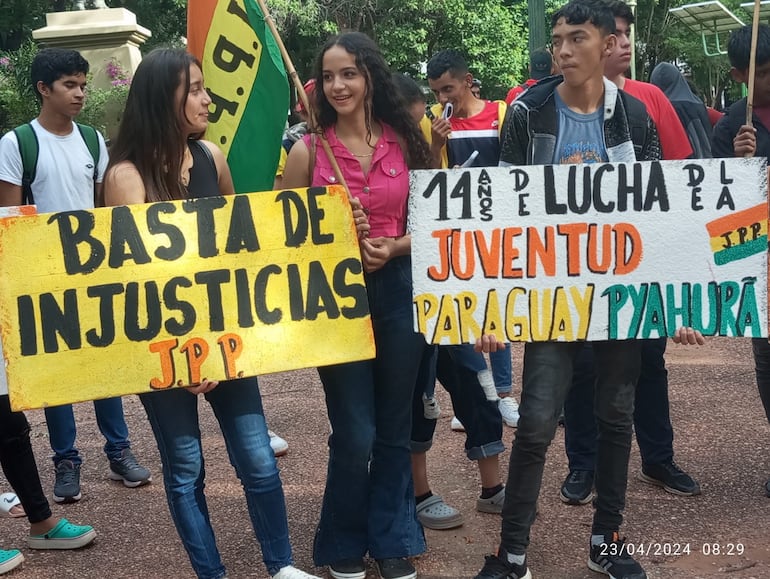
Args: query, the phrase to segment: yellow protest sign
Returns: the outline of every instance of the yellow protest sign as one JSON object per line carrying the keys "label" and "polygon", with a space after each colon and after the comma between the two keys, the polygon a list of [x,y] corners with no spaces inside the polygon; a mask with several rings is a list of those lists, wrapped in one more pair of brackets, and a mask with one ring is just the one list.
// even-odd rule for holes
{"label": "yellow protest sign", "polygon": [[12,407],[20,410],[128,394],[197,383],[202,379],[226,379],[373,358],[374,344],[355,228],[344,189],[334,187],[268,192],[6,218],[0,221],[0,322]]}

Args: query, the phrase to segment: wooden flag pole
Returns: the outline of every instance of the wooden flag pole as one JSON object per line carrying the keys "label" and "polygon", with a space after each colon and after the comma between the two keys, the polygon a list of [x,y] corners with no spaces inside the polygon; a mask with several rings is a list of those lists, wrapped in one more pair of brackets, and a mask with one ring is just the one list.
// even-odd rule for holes
{"label": "wooden flag pole", "polygon": [[[259,6],[265,21],[278,46],[288,73],[297,91],[299,97],[303,105],[309,116],[309,126],[311,131],[315,130],[316,126],[314,109],[310,105],[309,100],[297,72],[273,21],[270,15],[264,0],[256,0]],[[335,176],[338,181],[344,188],[349,198],[352,197],[348,186],[345,180],[340,168],[324,135],[320,134],[319,140],[324,151],[331,163]],[[322,90],[322,87],[316,87],[316,90]],[[310,178],[312,181],[312,174]]]}
{"label": "wooden flag pole", "polygon": [[753,103],[755,82],[756,54],[760,16],[760,9],[761,7],[760,0],[754,0],[754,5],[752,27],[751,48],[750,53],[748,89],[746,113],[746,125],[752,125],[753,113]]}

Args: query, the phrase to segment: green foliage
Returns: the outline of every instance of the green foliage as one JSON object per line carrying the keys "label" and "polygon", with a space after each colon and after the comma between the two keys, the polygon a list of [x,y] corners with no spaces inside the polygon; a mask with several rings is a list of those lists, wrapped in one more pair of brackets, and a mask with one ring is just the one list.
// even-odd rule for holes
{"label": "green foliage", "polygon": [[0,51],[16,50],[27,40],[31,37],[31,31],[45,25],[45,13],[53,10],[53,2],[49,0],[3,0],[0,10]]}
{"label": "green foliage", "polygon": [[[39,113],[39,106],[30,82],[30,67],[37,50],[36,45],[29,40],[17,51],[0,54],[0,135],[35,118]],[[106,67],[111,81],[110,87],[105,89],[89,88],[84,106],[77,120],[81,123],[91,125],[108,137],[116,132],[130,86],[130,78],[114,61]]]}
{"label": "green foliage", "polygon": [[414,74],[419,73],[420,64],[425,62],[439,50],[450,48],[458,49],[465,53],[473,75],[481,81],[485,98],[502,98],[514,81],[515,73],[521,69],[527,55],[526,34],[526,20],[517,19],[515,14],[498,0],[427,0],[423,2],[396,2],[377,21],[378,27],[371,32],[395,69]]}
{"label": "green foliage", "polygon": [[[456,48],[466,52],[473,75],[482,81],[485,98],[501,98],[507,89],[527,79],[529,29],[527,0],[266,0],[301,79],[310,77],[318,48],[330,34],[348,30],[360,30],[372,36],[382,48],[393,68],[419,78],[422,68],[431,55],[444,48]],[[692,79],[707,101],[713,102],[724,87],[729,87],[732,96],[737,98],[740,88],[729,80],[726,57],[709,57],[704,54],[700,37],[671,16],[668,10],[693,0],[637,0],[637,77],[647,81],[652,68],[660,61],[675,61],[690,71]],[[124,7],[134,12],[140,24],[152,30],[153,36],[141,50],[146,51],[158,45],[179,45],[186,32],[186,0],[107,0],[111,7]],[[31,30],[45,25],[45,12],[71,9],[74,0],[2,0],[3,7],[0,11],[0,51],[16,50],[31,36]],[[34,108],[34,99],[9,98],[10,83],[6,78],[0,88],[0,117],[28,115]],[[550,15],[565,0],[544,0],[545,10],[542,19],[548,37]],[[724,4],[748,24],[752,16],[739,7],[742,0],[723,0]],[[90,106],[94,112],[111,97],[92,90]]]}
{"label": "green foliage", "polygon": [[138,24],[150,29],[153,35],[141,49],[146,52],[158,46],[177,47],[183,47],[182,38],[186,36],[186,20],[187,0],[106,0],[110,7],[123,7],[136,14]]}
{"label": "green foliage", "polygon": [[24,123],[37,116],[39,107],[31,85],[30,76],[30,67],[37,50],[36,46],[29,40],[17,50],[12,52],[0,52],[0,135],[13,128]]}
{"label": "green foliage", "polygon": [[106,72],[111,81],[110,87],[105,89],[97,88],[89,88],[85,105],[77,119],[81,123],[93,126],[103,134],[108,139],[116,135],[123,112],[130,87],[131,78],[120,66],[116,61],[112,60],[106,67]]}
{"label": "green foliage", "polygon": [[[637,8],[636,35],[636,63],[638,79],[648,81],[651,71],[658,63],[663,61],[676,62],[688,70],[690,77],[707,104],[712,105],[718,100],[723,90],[728,89],[732,99],[737,98],[741,89],[729,79],[729,66],[726,56],[706,56],[701,35],[691,30],[668,12],[670,9],[689,3],[691,0],[639,0]],[[723,0],[724,5],[746,23],[751,23],[751,16],[740,8],[740,0]],[[720,40],[723,50],[726,46],[728,34],[721,34]],[[713,52],[715,48],[711,38],[709,51]]]}
{"label": "green foliage", "polygon": [[273,17],[301,78],[310,77],[318,48],[330,34],[348,30],[359,30],[368,34],[376,40],[394,69],[418,77],[422,68],[433,53],[445,48],[462,49],[467,55],[473,74],[482,81],[486,98],[501,98],[516,78],[521,78],[526,71],[527,38],[526,2],[520,1],[516,10],[510,7],[509,0],[274,0],[269,3]]}

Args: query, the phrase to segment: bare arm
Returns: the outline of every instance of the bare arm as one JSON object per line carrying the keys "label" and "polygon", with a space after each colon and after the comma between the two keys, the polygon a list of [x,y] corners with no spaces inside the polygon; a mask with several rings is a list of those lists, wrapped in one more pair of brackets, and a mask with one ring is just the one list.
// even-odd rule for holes
{"label": "bare arm", "polygon": [[14,185],[8,182],[0,180],[0,206],[17,206],[22,205],[22,186],[18,185]]}
{"label": "bare arm", "polygon": [[283,174],[283,179],[281,185],[282,189],[292,189],[308,187],[311,185],[312,176],[308,174],[310,153],[304,141],[300,140],[295,143],[292,147],[287,158]]}
{"label": "bare arm", "polygon": [[138,171],[134,165],[128,161],[124,161],[110,168],[105,177],[104,182],[103,193],[104,205],[109,206],[126,205],[146,202],[146,192],[144,184]]}

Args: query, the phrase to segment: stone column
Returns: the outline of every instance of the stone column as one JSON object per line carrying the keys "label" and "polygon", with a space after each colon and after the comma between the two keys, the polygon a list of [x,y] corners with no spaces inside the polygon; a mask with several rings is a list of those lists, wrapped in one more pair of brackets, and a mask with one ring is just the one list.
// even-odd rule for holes
{"label": "stone column", "polygon": [[113,59],[131,76],[141,60],[139,47],[152,35],[149,30],[137,24],[135,14],[124,8],[100,9],[50,13],[46,15],[46,27],[33,31],[33,38],[46,47],[70,48],[79,51],[89,62],[93,78],[92,85],[98,88],[108,88],[111,80],[106,73],[106,65]]}

